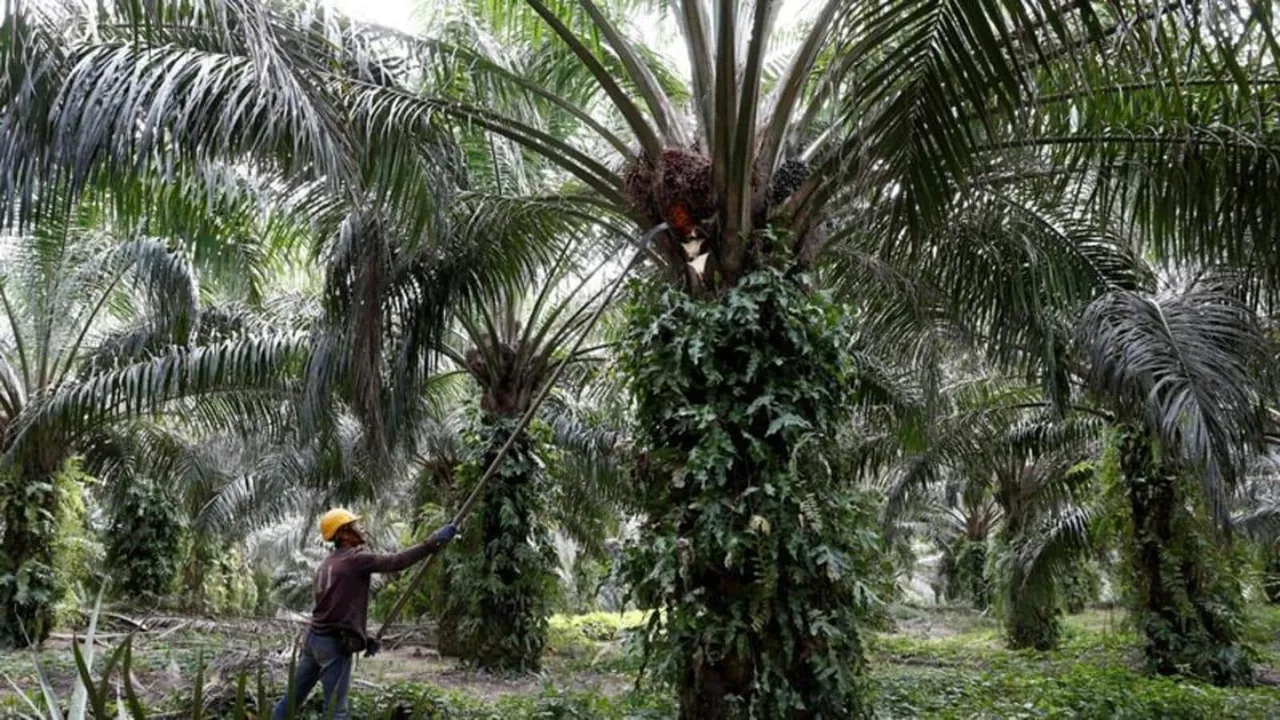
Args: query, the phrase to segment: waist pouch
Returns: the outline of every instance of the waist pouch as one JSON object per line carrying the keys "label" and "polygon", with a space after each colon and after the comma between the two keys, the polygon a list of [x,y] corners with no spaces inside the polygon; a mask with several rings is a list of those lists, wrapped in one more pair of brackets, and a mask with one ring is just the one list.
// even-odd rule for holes
{"label": "waist pouch", "polygon": [[338,630],[338,643],[340,651],[344,654],[353,655],[363,651],[366,646],[366,640],[362,635],[348,630]]}
{"label": "waist pouch", "polygon": [[316,635],[335,638],[338,650],[341,654],[348,655],[353,655],[362,651],[366,648],[366,641],[364,637],[358,633],[345,629],[335,629],[325,632],[317,632],[313,631]]}

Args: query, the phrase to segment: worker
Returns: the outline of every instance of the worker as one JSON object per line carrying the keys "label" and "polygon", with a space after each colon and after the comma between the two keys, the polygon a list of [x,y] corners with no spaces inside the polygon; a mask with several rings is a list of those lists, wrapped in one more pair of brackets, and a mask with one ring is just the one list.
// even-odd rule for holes
{"label": "worker", "polygon": [[[372,573],[392,573],[408,568],[445,545],[457,534],[456,526],[448,524],[438,529],[425,542],[395,554],[376,554],[367,550],[365,530],[360,517],[340,507],[326,512],[320,519],[321,534],[325,542],[334,542],[334,549],[318,568],[314,584],[315,606],[303,643],[293,683],[293,711],[298,711],[317,682],[323,685],[326,717],[342,720],[349,718],[347,696],[351,678],[353,655],[364,649],[371,654],[377,650],[377,641],[367,637],[366,622]],[[287,695],[274,708],[271,720],[285,720],[289,711]]]}

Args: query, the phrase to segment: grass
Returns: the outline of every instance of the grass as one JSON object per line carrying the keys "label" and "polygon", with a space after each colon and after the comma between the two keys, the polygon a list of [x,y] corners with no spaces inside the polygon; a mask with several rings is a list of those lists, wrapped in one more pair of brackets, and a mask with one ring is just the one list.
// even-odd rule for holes
{"label": "grass", "polygon": [[[1137,636],[1125,625],[1122,612],[1091,611],[1065,620],[1066,631],[1062,649],[1045,653],[1006,650],[1002,645],[1000,632],[994,621],[967,619],[961,632],[930,637],[897,633],[878,635],[872,647],[872,663],[879,713],[885,718],[916,717],[955,720],[977,718],[1209,718],[1280,718],[1280,688],[1264,687],[1223,689],[1187,680],[1153,677],[1143,672]],[[1273,608],[1257,608],[1248,636],[1259,651],[1262,665],[1277,661],[1275,628],[1280,627],[1280,612]]]}
{"label": "grass", "polygon": [[[1123,612],[1093,611],[1066,619],[1064,647],[1051,653],[1015,652],[1003,648],[998,625],[989,617],[964,609],[894,608],[895,631],[874,634],[869,649],[878,717],[955,719],[996,718],[1280,718],[1280,689],[1268,686],[1222,689],[1190,681],[1152,677],[1142,672],[1138,638],[1125,626]],[[401,707],[411,717],[463,720],[566,718],[614,720],[675,717],[672,695],[661,688],[636,688],[634,682],[640,659],[626,647],[626,630],[645,621],[643,613],[597,614],[551,618],[544,672],[539,677],[497,678],[463,670],[452,660],[419,648],[403,648],[358,662],[351,703],[356,717],[382,717],[388,708]],[[257,648],[282,648],[290,641],[288,632],[227,626],[175,632],[162,640],[140,636],[135,672],[145,689],[148,708],[181,713],[200,655],[226,667],[233,649],[246,658],[256,657]],[[1280,608],[1254,608],[1247,635],[1264,667],[1280,667]],[[30,653],[0,654],[0,669],[27,691],[35,687]],[[47,671],[69,686],[73,669],[66,643],[55,643],[40,654]],[[216,672],[207,672],[215,684],[205,694],[216,697],[234,683]],[[0,717],[15,706],[5,683],[0,686]],[[228,717],[224,706],[205,716]],[[307,707],[318,718],[317,695]],[[280,690],[274,685],[267,700],[272,701]]]}

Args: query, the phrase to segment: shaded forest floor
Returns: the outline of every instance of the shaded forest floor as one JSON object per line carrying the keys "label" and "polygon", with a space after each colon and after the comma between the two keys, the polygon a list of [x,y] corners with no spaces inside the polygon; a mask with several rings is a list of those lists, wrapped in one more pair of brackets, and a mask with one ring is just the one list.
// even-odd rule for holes
{"label": "shaded forest floor", "polygon": [[[1280,718],[1280,688],[1271,683],[1280,667],[1280,608],[1254,608],[1248,635],[1258,653],[1260,685],[1245,689],[1221,689],[1195,682],[1150,677],[1141,671],[1140,645],[1119,611],[1092,610],[1066,619],[1067,631],[1063,649],[1050,653],[1012,652],[1003,648],[995,620],[966,609],[922,609],[899,606],[893,610],[894,630],[871,634],[869,658],[878,718]],[[659,687],[636,688],[634,680],[641,661],[627,646],[624,627],[640,622],[639,613],[601,614],[554,619],[543,672],[536,676],[501,678],[468,671],[428,647],[419,633],[408,633],[403,645],[357,662],[352,702],[355,717],[436,717],[457,720],[546,718],[671,718],[674,713],[670,693]],[[203,667],[205,717],[230,717],[236,702],[238,678],[245,676],[244,707],[251,712],[257,705],[258,667],[268,703],[278,695],[289,665],[289,646],[298,626],[282,621],[219,620],[171,617],[146,619],[148,631],[135,635],[132,674],[141,700],[155,717],[189,717],[196,670]],[[0,718],[29,709],[14,690],[14,685],[41,703],[32,652],[0,654]],[[76,673],[68,637],[58,635],[39,653],[39,663],[65,703]],[[109,618],[104,620],[104,641],[93,664],[99,668],[129,625]]]}

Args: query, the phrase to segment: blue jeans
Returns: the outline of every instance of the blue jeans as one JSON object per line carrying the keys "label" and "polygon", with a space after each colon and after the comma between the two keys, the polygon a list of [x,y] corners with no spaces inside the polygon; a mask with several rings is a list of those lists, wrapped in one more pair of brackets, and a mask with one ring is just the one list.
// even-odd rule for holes
{"label": "blue jeans", "polygon": [[[352,669],[352,656],[339,651],[339,642],[336,636],[317,635],[308,630],[298,662],[293,683],[293,712],[298,713],[316,682],[322,683],[325,701],[325,717],[331,717],[335,720],[348,720],[350,716],[347,699]],[[287,696],[279,701],[272,712],[272,720],[287,720],[288,704]],[[334,711],[330,716],[331,705]]]}

